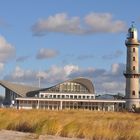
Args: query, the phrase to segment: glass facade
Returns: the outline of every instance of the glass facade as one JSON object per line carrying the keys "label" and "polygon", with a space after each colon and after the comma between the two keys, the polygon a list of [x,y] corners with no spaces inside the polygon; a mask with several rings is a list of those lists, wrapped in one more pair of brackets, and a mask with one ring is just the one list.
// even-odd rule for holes
{"label": "glass facade", "polygon": [[51,88],[46,91],[53,92],[61,92],[61,93],[65,92],[66,94],[66,92],[71,93],[89,93],[89,91],[85,86],[78,83],[70,82],[67,82],[63,83],[54,87]]}

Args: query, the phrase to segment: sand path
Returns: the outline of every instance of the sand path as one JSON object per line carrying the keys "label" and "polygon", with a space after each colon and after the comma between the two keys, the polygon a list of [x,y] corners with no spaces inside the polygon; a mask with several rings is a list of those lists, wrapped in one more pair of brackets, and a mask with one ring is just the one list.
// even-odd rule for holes
{"label": "sand path", "polygon": [[28,133],[19,132],[15,131],[1,130],[0,133],[0,140],[82,140],[84,139],[72,138],[68,138],[60,137],[56,136],[44,135],[37,136],[36,134]]}

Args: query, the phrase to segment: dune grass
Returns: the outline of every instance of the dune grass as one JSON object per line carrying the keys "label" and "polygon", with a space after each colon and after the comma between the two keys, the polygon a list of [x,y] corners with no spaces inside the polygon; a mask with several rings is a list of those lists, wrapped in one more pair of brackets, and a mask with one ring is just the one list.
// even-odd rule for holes
{"label": "dune grass", "polygon": [[106,112],[84,111],[70,111],[66,110],[62,111],[56,111],[34,110],[20,110],[4,109],[0,109],[0,129],[4,129],[20,131],[25,132],[32,132],[38,134],[38,135],[43,134],[56,135],[66,137],[72,137],[83,138],[93,140],[140,140],[140,114],[113,112]]}

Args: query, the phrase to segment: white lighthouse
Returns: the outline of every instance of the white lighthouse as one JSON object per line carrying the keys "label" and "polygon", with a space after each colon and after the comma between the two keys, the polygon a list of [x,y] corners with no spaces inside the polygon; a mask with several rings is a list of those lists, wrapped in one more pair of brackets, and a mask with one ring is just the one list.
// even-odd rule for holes
{"label": "white lighthouse", "polygon": [[140,43],[138,39],[138,34],[137,30],[134,26],[133,23],[130,28],[128,30],[128,34],[127,38],[125,42],[125,44],[127,48],[127,54],[126,71],[125,70],[124,75],[126,79],[126,87],[125,91],[126,107],[128,109],[132,109],[134,107],[140,107],[139,102],[139,79],[140,75],[139,70],[139,48]]}

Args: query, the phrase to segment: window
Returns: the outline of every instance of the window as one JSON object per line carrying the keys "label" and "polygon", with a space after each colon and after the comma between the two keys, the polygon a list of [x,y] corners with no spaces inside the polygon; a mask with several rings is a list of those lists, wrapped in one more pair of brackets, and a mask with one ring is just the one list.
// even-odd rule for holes
{"label": "window", "polygon": [[135,66],[133,66],[133,70],[135,70]]}
{"label": "window", "polygon": [[133,52],[135,52],[135,48],[133,48]]}
{"label": "window", "polygon": [[77,99],[77,96],[74,96],[74,99]]}
{"label": "window", "polygon": [[80,99],[81,99],[81,96],[77,97]]}
{"label": "window", "polygon": [[45,97],[43,96],[45,95],[41,94],[41,98]]}
{"label": "window", "polygon": [[70,98],[73,99],[73,97],[74,96],[70,95]]}
{"label": "window", "polygon": [[63,100],[65,97],[65,95],[62,95]]}
{"label": "window", "polygon": [[133,95],[135,95],[135,91],[133,89],[132,94]]}
{"label": "window", "polygon": [[135,57],[133,57],[133,61],[135,61]]}
{"label": "window", "polygon": [[26,99],[25,101],[23,101],[24,104],[28,104],[27,103]]}
{"label": "window", "polygon": [[78,83],[71,82],[68,82],[61,84],[59,87],[58,91],[63,92],[69,92],[67,93],[72,92],[85,93],[89,92],[87,88],[85,86]]}
{"label": "window", "polygon": [[91,99],[94,99],[94,96],[91,96]]}
{"label": "window", "polygon": [[131,31],[129,34],[129,38],[134,38],[134,32]]}
{"label": "window", "polygon": [[87,96],[87,99],[89,99],[89,96]]}
{"label": "window", "polygon": [[67,100],[69,97],[69,95],[66,95]]}

